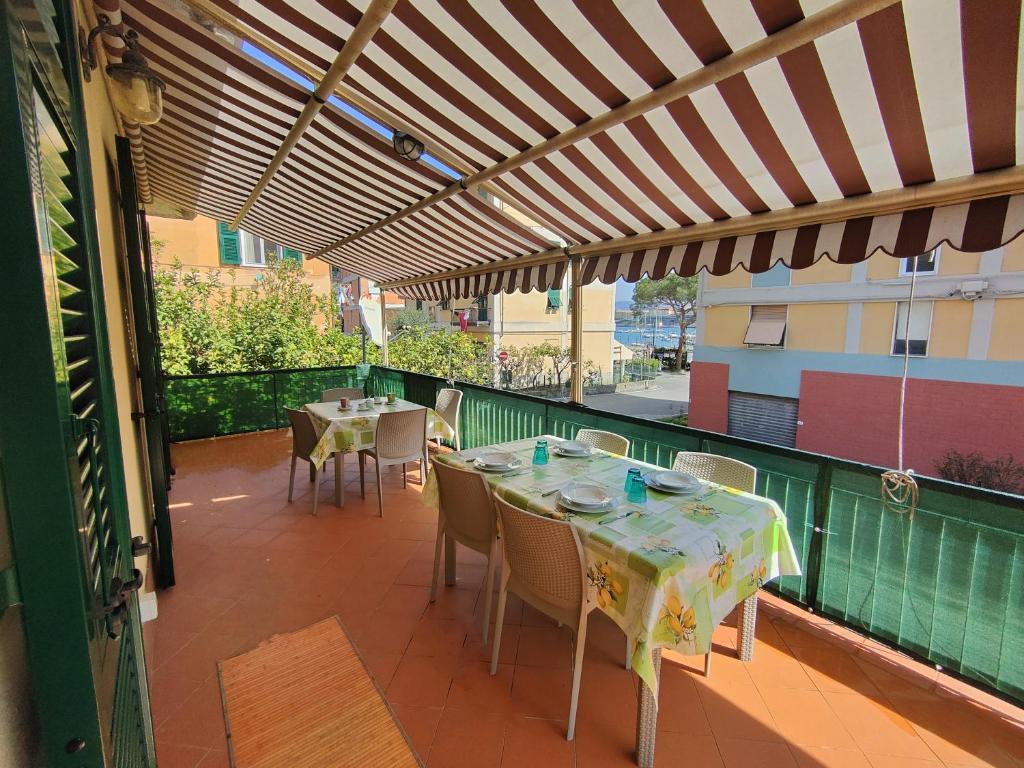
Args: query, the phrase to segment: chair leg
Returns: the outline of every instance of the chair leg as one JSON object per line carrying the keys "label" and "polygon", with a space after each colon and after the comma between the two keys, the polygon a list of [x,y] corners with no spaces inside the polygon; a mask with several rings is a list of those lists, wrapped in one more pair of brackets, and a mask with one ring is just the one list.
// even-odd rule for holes
{"label": "chair leg", "polygon": [[403,489],[407,488],[407,466],[404,461],[402,464],[402,485]]}
{"label": "chair leg", "polygon": [[287,499],[291,503],[293,496],[294,483],[297,459],[297,457],[294,453],[291,458],[290,477],[289,482],[288,495]]}
{"label": "chair leg", "polygon": [[376,478],[377,484],[379,517],[383,517],[383,493],[381,469],[379,461],[375,461]]}
{"label": "chair leg", "polygon": [[312,462],[309,462],[309,479],[311,483],[316,482],[317,480],[317,471],[315,467]]}
{"label": "chair leg", "polygon": [[571,742],[574,738],[576,718],[584,652],[585,648],[587,628],[587,616],[583,614],[576,634],[574,650],[574,661],[571,698],[566,740]]}
{"label": "chair leg", "polygon": [[626,639],[625,668],[627,671],[631,670],[632,644],[629,636],[627,634]]}
{"label": "chair leg", "polygon": [[[314,486],[313,493],[312,515],[317,516],[317,508],[320,484],[319,483],[321,471],[314,468],[313,479]],[[312,463],[310,466],[313,467]]]}
{"label": "chair leg", "polygon": [[485,592],[484,597],[484,603],[482,635],[482,643],[486,644],[488,639],[490,612],[493,594],[494,580],[497,557],[497,540],[492,543],[490,552],[488,556],[487,570],[487,574],[484,587]]}
{"label": "chair leg", "polygon": [[360,481],[360,490],[361,498],[365,500],[365,454],[359,451],[358,457]]}
{"label": "chair leg", "polygon": [[508,569],[504,568],[502,574],[497,609],[495,633],[494,634],[492,656],[490,668],[490,674],[495,675],[497,671],[497,667],[500,648],[500,644],[506,606],[508,578]]}
{"label": "chair leg", "polygon": [[705,655],[704,671],[705,677],[710,677],[712,655],[710,651]]}
{"label": "chair leg", "polygon": [[440,569],[445,527],[441,514],[439,513],[437,532],[433,565],[432,572],[432,581],[430,598],[430,602],[436,602],[437,589]]}

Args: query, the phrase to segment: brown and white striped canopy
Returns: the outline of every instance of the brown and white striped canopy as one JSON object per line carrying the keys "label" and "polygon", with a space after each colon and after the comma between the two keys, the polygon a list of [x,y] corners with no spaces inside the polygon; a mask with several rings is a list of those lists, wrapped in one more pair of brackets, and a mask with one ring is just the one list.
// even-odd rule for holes
{"label": "brown and white striped canopy", "polygon": [[[434,154],[469,179],[499,163],[510,167],[470,189],[364,233],[373,224],[456,182],[427,164],[402,162],[385,139],[328,102],[241,223],[243,227],[382,281],[436,278],[398,289],[411,296],[432,297],[545,287],[561,282],[568,252],[583,256],[585,280],[639,279],[644,273],[762,271],[781,259],[792,267],[808,266],[823,255],[844,262],[860,261],[879,248],[898,256],[915,255],[941,241],[974,251],[998,246],[1024,229],[1024,210],[1011,183],[974,202],[962,196],[949,206],[909,200],[898,210],[786,226],[779,214],[1016,170],[1024,154],[1020,0],[661,0],[536,0],[455,2],[399,0],[341,83],[340,96],[384,124],[411,132]],[[324,74],[366,9],[368,0],[121,0],[124,22],[138,30],[151,65],[168,83],[164,121],[143,129],[148,176],[155,198],[227,220],[233,220],[311,92],[256,60],[240,48],[243,37],[316,81]],[[712,74],[716,67],[831,12],[848,10],[853,20],[722,77]],[[561,147],[551,141],[562,134],[707,72],[706,83]],[[497,210],[490,199],[499,197],[565,241],[567,252]],[[539,145],[550,148],[519,164],[508,160]],[[750,221],[739,235],[731,225]]]}

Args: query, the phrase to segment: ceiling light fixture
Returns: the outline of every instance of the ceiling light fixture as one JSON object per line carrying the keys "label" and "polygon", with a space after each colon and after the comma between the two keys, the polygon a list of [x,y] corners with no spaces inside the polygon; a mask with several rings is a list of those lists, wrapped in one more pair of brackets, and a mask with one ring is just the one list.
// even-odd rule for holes
{"label": "ceiling light fixture", "polygon": [[416,161],[424,154],[424,144],[414,137],[401,131],[394,131],[393,136],[393,145],[394,149],[399,156],[411,161]]}

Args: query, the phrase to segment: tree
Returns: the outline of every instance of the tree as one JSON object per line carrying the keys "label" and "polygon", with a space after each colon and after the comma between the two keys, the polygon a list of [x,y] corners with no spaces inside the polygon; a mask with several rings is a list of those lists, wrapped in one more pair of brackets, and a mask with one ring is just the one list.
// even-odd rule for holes
{"label": "tree", "polygon": [[405,307],[394,313],[389,320],[389,325],[392,331],[396,331],[417,326],[429,326],[431,322],[430,315],[426,309],[418,309],[411,307]]}
{"label": "tree", "polygon": [[571,351],[567,348],[563,348],[558,345],[550,343],[544,343],[533,347],[536,354],[540,356],[549,358],[551,362],[551,367],[556,377],[556,382],[559,387],[562,385],[563,377],[571,366]]}
{"label": "tree", "polygon": [[203,276],[195,270],[185,271],[178,260],[170,269],[160,269],[155,274],[156,304],[164,370],[170,375],[328,366],[354,364],[362,361],[361,336],[342,334],[333,297],[328,294],[316,294],[306,279],[301,266],[290,260],[280,260],[270,264],[253,287],[224,286],[220,270]]}
{"label": "tree", "polygon": [[653,280],[644,276],[634,287],[632,310],[638,314],[646,310],[661,308],[666,308],[672,313],[679,325],[680,335],[678,346],[676,351],[675,370],[681,370],[685,359],[686,330],[695,321],[695,309],[697,289],[697,280],[696,276],[683,278],[673,273],[660,280]]}
{"label": "tree", "polygon": [[544,357],[537,352],[537,348],[532,346],[512,346],[502,347],[500,351],[507,352],[507,358],[500,366],[501,378],[501,384],[505,389],[521,390],[536,387],[543,372],[544,366]]}
{"label": "tree", "polygon": [[1024,464],[1017,461],[1010,455],[990,459],[977,452],[963,454],[955,450],[951,450],[935,465],[940,477],[955,482],[1016,494],[1024,494]]}
{"label": "tree", "polygon": [[488,385],[493,384],[492,363],[489,345],[466,333],[451,331],[447,329],[432,330],[428,326],[416,325],[407,328],[389,341],[389,353],[391,365],[408,371],[475,383]]}

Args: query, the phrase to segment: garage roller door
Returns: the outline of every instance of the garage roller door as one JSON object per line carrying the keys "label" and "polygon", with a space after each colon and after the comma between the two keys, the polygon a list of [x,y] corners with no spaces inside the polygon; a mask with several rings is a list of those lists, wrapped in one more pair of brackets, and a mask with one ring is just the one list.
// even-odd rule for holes
{"label": "garage roller door", "polygon": [[728,434],[744,438],[795,448],[798,408],[798,400],[794,399],[731,391],[729,395],[728,422]]}

